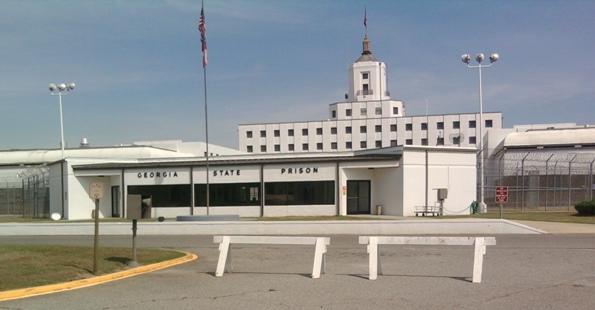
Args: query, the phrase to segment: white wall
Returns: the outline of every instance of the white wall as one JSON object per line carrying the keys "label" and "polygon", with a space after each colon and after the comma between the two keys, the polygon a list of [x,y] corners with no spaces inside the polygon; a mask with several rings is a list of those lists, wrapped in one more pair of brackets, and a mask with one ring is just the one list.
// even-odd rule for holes
{"label": "white wall", "polygon": [[[401,216],[403,215],[403,191],[402,168],[381,168],[374,170],[374,181],[376,184],[374,195],[375,205],[383,205],[383,214]],[[375,211],[374,207],[372,211]]]}
{"label": "white wall", "polygon": [[[438,206],[436,188],[448,188],[448,196],[444,204],[444,215],[468,214],[470,203],[476,199],[476,158],[474,152],[442,152],[438,150],[428,152],[428,206]],[[403,197],[404,215],[413,217],[416,207],[424,207],[426,198],[425,185],[425,150],[407,150],[403,157],[403,189],[404,193]]]}

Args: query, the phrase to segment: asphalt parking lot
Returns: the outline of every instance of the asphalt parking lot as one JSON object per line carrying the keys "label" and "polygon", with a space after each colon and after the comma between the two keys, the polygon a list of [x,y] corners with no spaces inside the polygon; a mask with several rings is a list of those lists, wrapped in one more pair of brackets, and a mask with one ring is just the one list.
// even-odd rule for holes
{"label": "asphalt parking lot", "polygon": [[[497,235],[498,246],[488,247],[482,284],[471,284],[473,247],[455,246],[383,246],[381,253],[384,275],[374,282],[367,279],[367,257],[365,246],[357,244],[356,236],[333,236],[327,258],[327,274],[316,280],[310,278],[314,248],[306,246],[233,246],[233,271],[220,279],[213,276],[218,254],[217,247],[208,236],[141,236],[139,242],[140,246],[177,248],[197,253],[200,257],[197,261],[160,271],[84,289],[0,303],[0,309],[279,309],[535,309],[595,309],[595,235]],[[0,237],[0,243],[91,244],[91,236],[44,237]],[[101,238],[104,245],[125,246],[129,244],[129,237],[111,236]]]}

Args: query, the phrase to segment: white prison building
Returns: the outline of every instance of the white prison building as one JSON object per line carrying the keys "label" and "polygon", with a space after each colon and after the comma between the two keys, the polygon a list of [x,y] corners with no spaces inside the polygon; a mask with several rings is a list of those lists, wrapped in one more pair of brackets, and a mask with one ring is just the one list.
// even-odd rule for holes
{"label": "white prison building", "polygon": [[[240,124],[238,129],[239,135],[239,150],[250,153],[324,152],[350,151],[406,145],[475,147],[479,141],[479,113],[462,113],[430,115],[406,116],[403,101],[393,100],[388,89],[386,64],[376,59],[371,52],[367,35],[363,41],[363,50],[361,55],[348,69],[348,92],[345,96],[345,101],[332,103],[329,107],[329,120],[245,124]],[[484,133],[491,128],[498,129],[502,128],[502,116],[500,112],[483,112],[484,129]]]}

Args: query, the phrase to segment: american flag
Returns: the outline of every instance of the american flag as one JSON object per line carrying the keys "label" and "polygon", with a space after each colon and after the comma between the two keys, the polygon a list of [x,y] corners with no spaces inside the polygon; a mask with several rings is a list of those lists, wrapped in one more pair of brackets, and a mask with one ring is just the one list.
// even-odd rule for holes
{"label": "american flag", "polygon": [[363,23],[366,29],[367,29],[367,10],[365,7],[364,21]]}
{"label": "american flag", "polygon": [[206,24],[204,12],[204,3],[201,8],[201,12],[200,17],[198,29],[201,35],[201,40],[202,60],[203,68],[206,67],[208,62],[207,57],[207,52],[206,31]]}

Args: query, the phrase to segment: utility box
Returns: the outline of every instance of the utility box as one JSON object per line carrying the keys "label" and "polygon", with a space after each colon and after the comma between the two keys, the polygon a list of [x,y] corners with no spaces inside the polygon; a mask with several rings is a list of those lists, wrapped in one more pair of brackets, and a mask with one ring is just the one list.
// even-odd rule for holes
{"label": "utility box", "polygon": [[135,195],[131,194],[127,196],[127,203],[126,218],[129,219],[133,220],[137,220],[142,218],[142,196],[140,195]]}
{"label": "utility box", "polygon": [[448,189],[446,188],[438,188],[437,191],[437,199],[440,201],[442,201],[446,199],[448,195]]}

